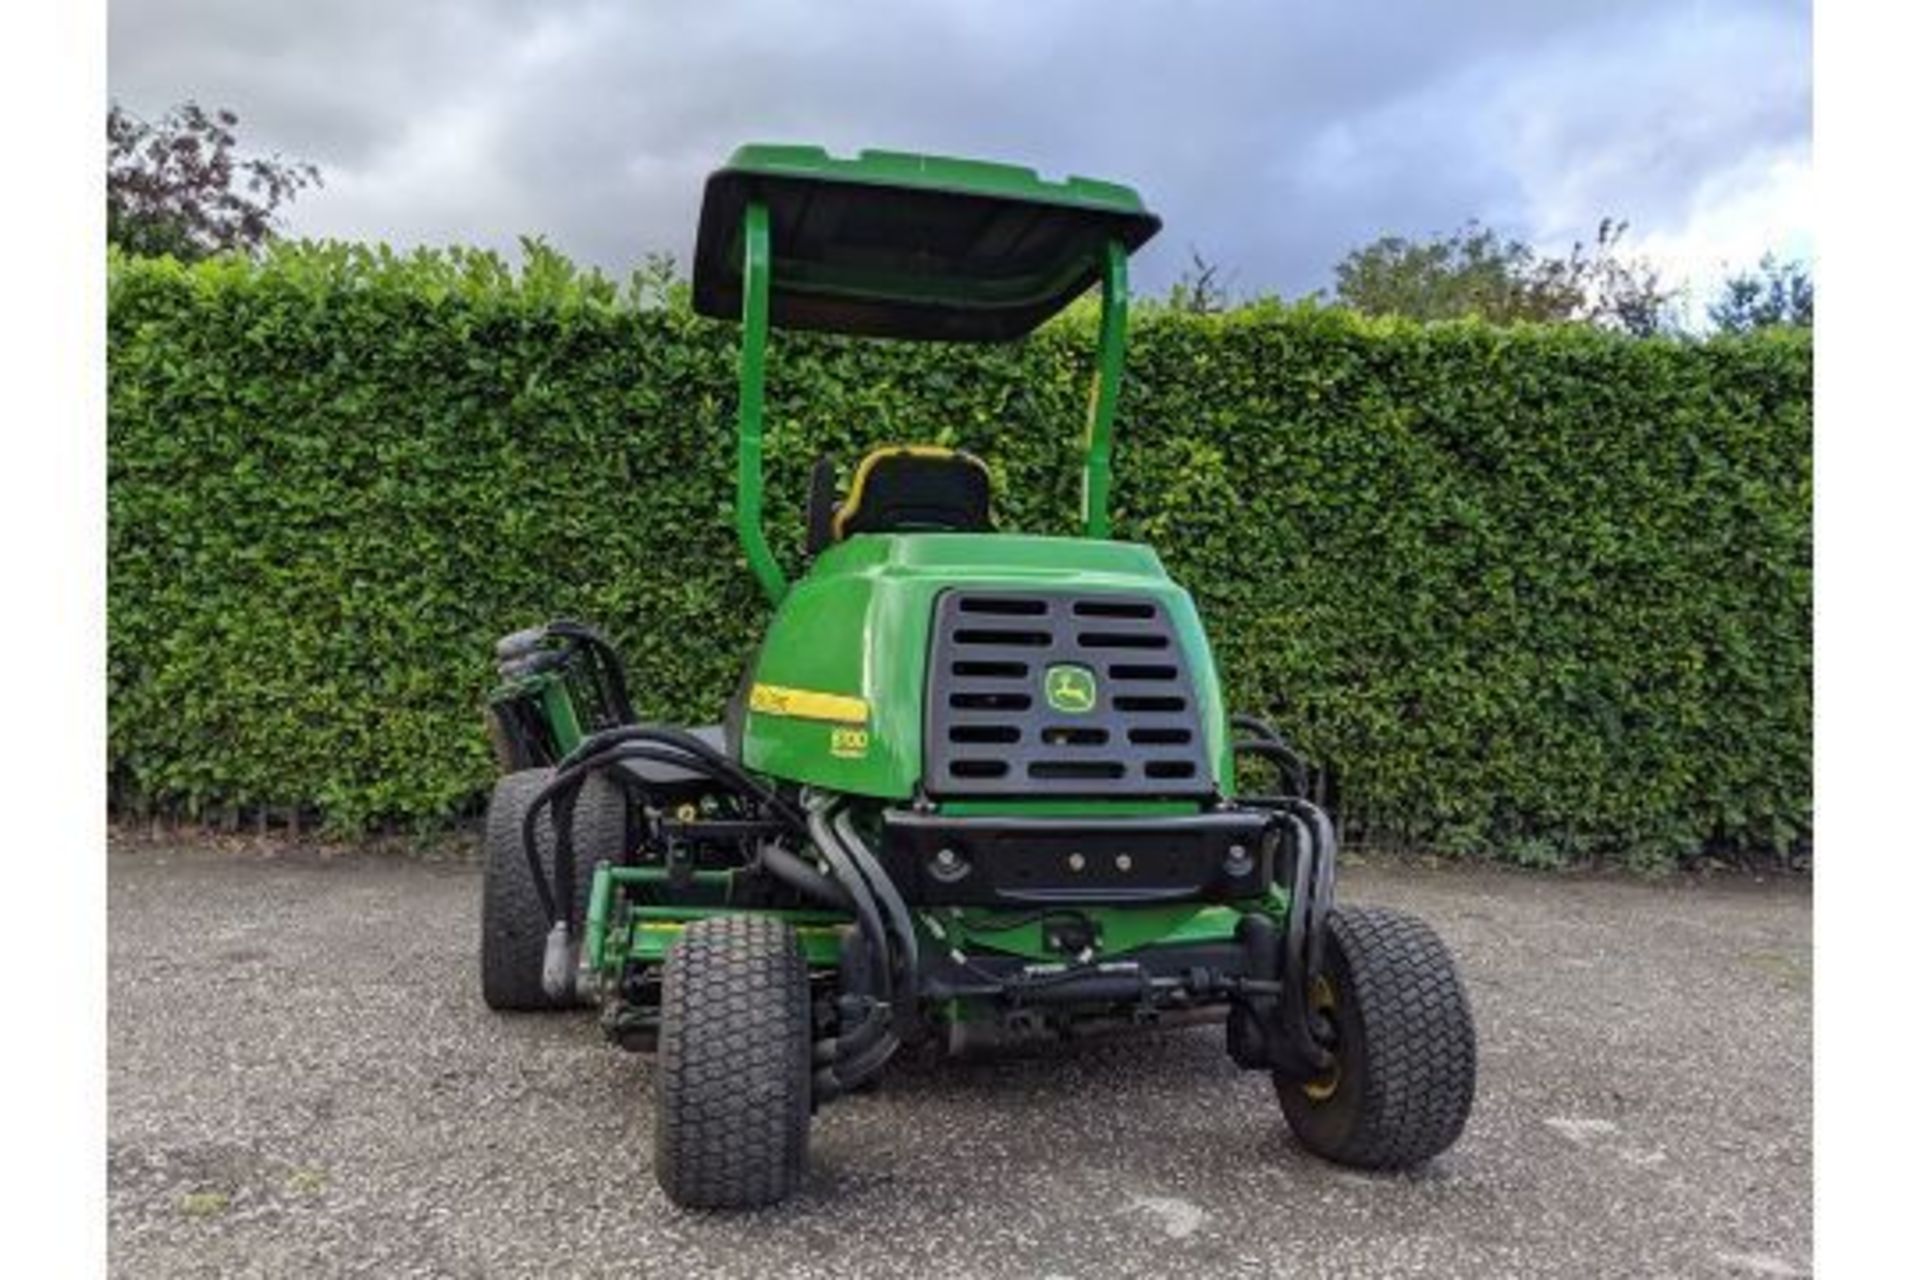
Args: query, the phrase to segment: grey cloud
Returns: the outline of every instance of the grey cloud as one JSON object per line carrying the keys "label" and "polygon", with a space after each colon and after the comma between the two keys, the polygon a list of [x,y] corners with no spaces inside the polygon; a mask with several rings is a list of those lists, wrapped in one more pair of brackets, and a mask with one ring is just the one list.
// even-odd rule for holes
{"label": "grey cloud", "polygon": [[1322,285],[1342,251],[1379,233],[1443,230],[1475,215],[1520,235],[1564,235],[1612,212],[1647,228],[1681,224],[1699,193],[1760,156],[1809,146],[1808,19],[1805,4],[1752,0],[1627,0],[1604,6],[1546,0],[1273,4],[1214,2],[896,4],[517,2],[117,0],[110,13],[110,89],[131,108],[153,112],[184,96],[237,109],[250,144],[318,161],[330,183],[295,206],[291,230],[407,243],[464,240],[509,247],[520,232],[540,233],[574,256],[622,271],[650,248],[687,252],[703,177],[739,141],[760,138],[972,154],[1135,182],[1167,219],[1168,231],[1139,264],[1144,284],[1164,287],[1184,265],[1189,244],[1230,268],[1241,289],[1295,294]]}

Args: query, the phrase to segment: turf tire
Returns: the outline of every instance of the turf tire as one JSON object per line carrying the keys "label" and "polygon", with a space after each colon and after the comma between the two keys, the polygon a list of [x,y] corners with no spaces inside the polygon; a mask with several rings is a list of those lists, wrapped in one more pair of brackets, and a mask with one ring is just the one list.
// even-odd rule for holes
{"label": "turf tire", "polygon": [[[1387,909],[1340,907],[1330,914],[1327,942],[1327,975],[1332,987],[1338,1068],[1330,1095],[1315,1098],[1307,1083],[1274,1076],[1281,1107],[1293,1132],[1306,1148],[1336,1163],[1374,1171],[1415,1167],[1448,1148],[1460,1136],[1472,1107],[1476,1084],[1476,1035],[1466,995],[1452,959],[1436,933],[1421,920]],[[1329,1081],[1323,1077],[1313,1091],[1323,1091]]]}
{"label": "turf tire", "polygon": [[[523,851],[522,826],[529,805],[553,777],[552,769],[538,768],[503,775],[496,783],[488,809],[485,833],[481,953],[482,995],[488,1007],[501,1011],[535,1011],[571,1007],[572,1001],[556,1001],[545,993],[541,979],[548,924]],[[624,796],[614,784],[596,776],[586,779],[575,806],[576,883],[571,920],[577,938],[582,930],[594,864],[601,859],[617,860],[625,853],[627,810]],[[538,825],[542,865],[550,876],[554,835],[550,815],[543,815]]]}
{"label": "turf tire", "polygon": [[662,1190],[675,1204],[694,1209],[750,1209],[775,1203],[794,1191],[805,1174],[811,1113],[811,1010],[807,967],[795,932],[785,921],[744,914],[705,918],[688,925],[669,953],[664,968],[656,1077],[655,1173]]}

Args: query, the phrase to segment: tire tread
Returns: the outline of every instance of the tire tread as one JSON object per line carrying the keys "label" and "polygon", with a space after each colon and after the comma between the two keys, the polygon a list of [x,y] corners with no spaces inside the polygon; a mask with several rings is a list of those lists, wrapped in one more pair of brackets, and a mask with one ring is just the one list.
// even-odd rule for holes
{"label": "tire tread", "polygon": [[807,966],[796,935],[783,920],[743,913],[705,918],[688,925],[669,953],[662,983],[660,1036],[656,1075],[655,1167],[657,1180],[670,1199],[686,1208],[743,1209],[771,1204],[791,1194],[805,1173],[811,1112],[811,1009]]}
{"label": "tire tread", "polygon": [[1354,1001],[1365,1044],[1365,1067],[1352,1123],[1343,1129],[1328,1125],[1297,1083],[1276,1079],[1283,1110],[1296,1134],[1309,1149],[1339,1163],[1365,1169],[1403,1169],[1419,1165],[1451,1146],[1461,1135],[1473,1105],[1477,1082],[1477,1041],[1471,1011],[1454,962],[1440,938],[1424,921],[1384,907],[1339,907],[1329,916],[1330,944],[1346,961],[1346,982],[1336,998]]}

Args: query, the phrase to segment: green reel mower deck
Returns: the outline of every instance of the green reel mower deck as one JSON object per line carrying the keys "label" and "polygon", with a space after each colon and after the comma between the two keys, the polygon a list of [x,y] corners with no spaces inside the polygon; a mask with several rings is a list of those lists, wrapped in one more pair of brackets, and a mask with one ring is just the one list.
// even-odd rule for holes
{"label": "green reel mower deck", "polygon": [[[645,723],[616,650],[591,628],[562,620],[505,637],[487,717],[503,772],[488,813],[481,961],[484,997],[502,1011],[594,1006],[616,1044],[657,1054],[655,1172],[669,1197],[689,1207],[750,1208],[786,1197],[804,1177],[813,1111],[876,1077],[906,1045],[961,1051],[981,1041],[1222,1022],[1233,1061],[1272,1076],[1286,1121],[1310,1150],[1362,1168],[1407,1167],[1445,1150],[1461,1133],[1474,1097],[1474,1031],[1463,988],[1442,944],[1423,923],[1394,913],[1334,906],[1335,825],[1310,797],[1308,766],[1271,726],[1228,714],[1198,611],[1149,548],[1108,539],[1112,428],[1124,356],[1128,256],[1160,226],[1130,188],[1078,178],[1053,183],[1011,166],[873,151],[841,160],[812,147],[744,147],[709,181],[695,255],[695,308],[742,325],[735,518],[749,564],[775,614],[720,725],[688,729]],[[837,467],[823,459],[812,478],[806,572],[790,581],[760,527],[764,352],[770,326],[949,342],[1017,339],[1096,284],[1103,303],[1084,451],[1080,538],[1038,538],[995,530],[987,468],[968,454],[924,445],[876,449],[841,492]],[[1279,782],[1255,795],[1238,785],[1250,759]]]}

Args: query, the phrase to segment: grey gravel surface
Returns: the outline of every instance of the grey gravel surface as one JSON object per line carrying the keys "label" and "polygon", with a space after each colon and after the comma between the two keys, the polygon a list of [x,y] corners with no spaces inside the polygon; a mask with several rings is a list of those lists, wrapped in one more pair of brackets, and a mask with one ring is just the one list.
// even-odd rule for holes
{"label": "grey gravel surface", "polygon": [[815,1122],[813,1175],[798,1199],[752,1216],[699,1216],[670,1207],[652,1181],[651,1062],[606,1046],[587,1015],[493,1016],[480,1004],[475,967],[478,872],[466,863],[137,841],[110,852],[109,1212],[111,1271],[126,1276],[264,1275],[1262,1276],[1792,1276],[1811,1267],[1810,892],[1804,883],[1643,884],[1392,864],[1343,869],[1343,898],[1407,908],[1428,918],[1458,953],[1475,1006],[1482,1054],[1479,1104],[1461,1144],[1418,1175],[1363,1176],[1318,1162],[1291,1142],[1266,1079],[1231,1067],[1218,1029],[1203,1028],[895,1070],[880,1089],[831,1106]]}

